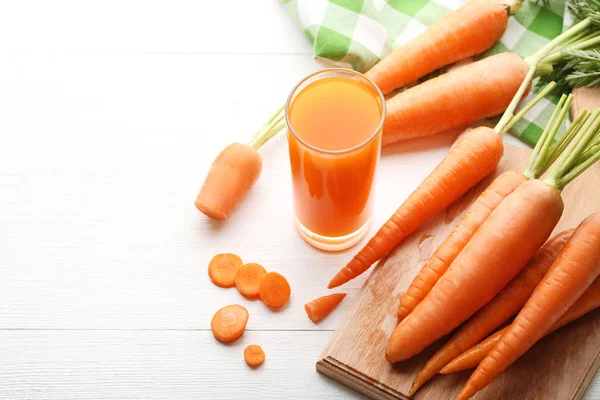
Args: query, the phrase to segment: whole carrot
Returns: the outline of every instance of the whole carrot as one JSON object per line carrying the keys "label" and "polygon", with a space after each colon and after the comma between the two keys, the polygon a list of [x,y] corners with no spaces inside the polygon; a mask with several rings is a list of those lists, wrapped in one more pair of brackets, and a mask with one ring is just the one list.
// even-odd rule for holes
{"label": "whole carrot", "polygon": [[399,141],[433,134],[467,125],[468,123],[500,114],[506,109],[517,92],[528,71],[527,63],[516,54],[508,52],[491,56],[460,68],[451,71],[403,91],[386,101],[386,118],[383,129],[382,146]]}
{"label": "whole carrot", "polygon": [[406,85],[440,68],[465,58],[480,54],[492,46],[502,36],[506,29],[509,15],[515,12],[521,5],[521,1],[506,1],[504,5],[501,1],[480,0],[468,2],[456,10],[439,19],[424,32],[401,47],[386,56],[366,73],[380,88],[384,94]]}
{"label": "whole carrot", "polygon": [[257,180],[262,170],[262,160],[257,151],[261,146],[284,127],[283,116],[280,109],[261,129],[248,144],[234,143],[226,147],[213,162],[199,193],[195,201],[196,208],[209,217],[218,220],[225,220],[243,199]]}
{"label": "whole carrot", "polygon": [[590,286],[600,274],[600,214],[593,214],[581,223],[527,303],[472,375],[457,398],[461,400],[466,400],[482,389],[530,348],[549,331],[552,327]]}
{"label": "whole carrot", "polygon": [[554,260],[573,232],[573,230],[565,230],[547,241],[536,253],[516,277],[486,305],[481,309],[458,330],[430,359],[419,373],[413,383],[410,394],[414,394],[419,388],[436,374],[447,364],[463,352],[476,344],[518,312],[527,301],[552,264]]}
{"label": "whole carrot", "polygon": [[[474,368],[477,367],[502,336],[508,330],[508,326],[491,335],[483,341],[460,355],[453,360],[440,371],[441,374],[448,374]],[[575,303],[544,335],[544,337],[561,328],[571,322],[600,307],[600,280],[598,277],[581,297]]]}

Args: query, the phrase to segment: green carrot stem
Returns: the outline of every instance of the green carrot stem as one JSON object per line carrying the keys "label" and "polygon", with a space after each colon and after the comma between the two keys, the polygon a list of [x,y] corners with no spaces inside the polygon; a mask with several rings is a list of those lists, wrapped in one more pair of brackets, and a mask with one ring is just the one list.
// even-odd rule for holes
{"label": "green carrot stem", "polygon": [[536,70],[535,77],[538,77],[548,75],[555,71],[552,64],[546,63],[545,61],[540,63],[539,63]]}
{"label": "green carrot stem", "polygon": [[592,115],[589,126],[586,127],[585,132],[586,132],[579,144],[579,145],[574,151],[570,152],[566,161],[565,160],[564,169],[569,170],[573,168],[576,164],[582,153],[587,148],[590,143],[590,141],[594,138],[600,124],[600,110],[596,110]]}
{"label": "green carrot stem", "polygon": [[589,48],[599,43],[600,43],[600,36],[598,32],[590,32],[584,31],[565,42],[551,53],[547,56],[543,58],[542,63],[554,64],[554,63],[563,59],[565,50],[577,50]]}
{"label": "green carrot stem", "polygon": [[277,129],[281,122],[285,116],[284,109],[284,105],[277,110],[277,111],[253,137],[247,145],[251,147],[255,150],[257,150],[278,132],[283,128]]}
{"label": "green carrot stem", "polygon": [[554,143],[550,149],[550,158],[548,161],[546,168],[542,173],[542,174],[546,172],[547,168],[554,163],[570,142],[573,136],[584,123],[586,122],[590,115],[590,112],[584,108],[577,117],[571,124],[567,130],[556,143]]}
{"label": "green carrot stem", "polygon": [[573,153],[583,138],[588,134],[592,135],[595,133],[589,129],[593,122],[600,114],[600,110],[596,110],[581,128],[579,128],[559,158],[550,172],[548,177],[545,180],[546,183],[560,190],[567,184],[561,184],[561,180],[569,171],[565,168],[565,164],[569,162],[570,157]]}
{"label": "green carrot stem", "polygon": [[535,74],[536,70],[535,66],[529,64],[529,69],[526,75],[517,92],[513,98],[510,103],[500,120],[494,128],[494,130],[501,135],[506,132],[504,128],[514,116],[514,112],[517,107]]}
{"label": "green carrot stem", "polygon": [[579,33],[575,35],[571,38],[566,41],[556,49],[554,50],[552,54],[558,53],[559,52],[563,50],[567,47],[573,44],[581,41],[586,40],[594,36],[596,32],[590,32],[586,30]]}
{"label": "green carrot stem", "polygon": [[585,151],[583,152],[581,156],[577,161],[577,165],[579,165],[584,162],[591,158],[596,152],[600,150],[600,142],[598,142],[591,146]]}
{"label": "green carrot stem", "polygon": [[[560,108],[560,111],[551,125],[550,132],[547,136],[546,140],[543,145],[539,155],[535,162],[534,169],[536,176],[540,176],[549,166],[548,162],[551,157],[549,150],[554,139],[566,116],[570,109],[573,99],[573,95],[569,94],[564,103]],[[558,105],[555,109],[559,109]]]}
{"label": "green carrot stem", "polygon": [[553,64],[557,62],[562,60],[565,56],[565,51],[579,50],[583,50],[592,48],[600,43],[600,37],[597,33],[594,37],[571,45],[565,48],[558,53],[554,53],[543,59],[541,63],[548,63]]}
{"label": "green carrot stem", "polygon": [[542,99],[550,92],[556,87],[556,82],[551,82],[543,89],[528,103],[516,114],[515,114],[501,131],[500,134],[503,134],[509,131],[518,121],[522,119],[525,114],[529,111]]}
{"label": "green carrot stem", "polygon": [[565,41],[578,34],[583,31],[592,24],[592,20],[590,18],[586,18],[570,28],[542,47],[542,48],[532,55],[526,58],[525,61],[529,68],[524,80],[494,130],[500,134],[511,119],[517,106],[534,77],[538,66],[546,56],[547,56]]}
{"label": "green carrot stem", "polygon": [[583,31],[589,27],[592,23],[592,18],[586,18],[559,35],[551,41],[545,45],[539,50],[531,56],[526,58],[526,62],[530,65],[536,65],[538,64],[553,51],[567,40],[573,36]]}
{"label": "green carrot stem", "polygon": [[526,168],[524,174],[528,179],[533,179],[537,174],[536,169],[535,171],[536,162],[539,158],[543,148],[544,148],[546,142],[551,142],[553,138],[549,137],[551,127],[566,99],[566,95],[563,94],[560,99],[551,116],[549,121],[546,125],[531,154]]}
{"label": "green carrot stem", "polygon": [[596,162],[600,159],[600,150],[597,150],[592,156],[583,162],[579,164],[569,171],[564,177],[559,180],[559,184],[561,188],[563,188],[576,178]]}

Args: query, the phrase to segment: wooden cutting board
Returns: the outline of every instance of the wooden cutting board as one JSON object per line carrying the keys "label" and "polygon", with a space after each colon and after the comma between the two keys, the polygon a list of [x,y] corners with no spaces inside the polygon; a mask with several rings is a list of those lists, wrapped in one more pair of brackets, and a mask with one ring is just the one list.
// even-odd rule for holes
{"label": "wooden cutting board", "polygon": [[[413,359],[393,365],[386,362],[384,354],[388,340],[397,323],[396,316],[400,297],[424,263],[455,226],[468,207],[496,176],[509,169],[522,171],[527,161],[530,150],[506,145],[505,154],[496,172],[467,193],[443,212],[433,218],[407,239],[375,267],[317,362],[318,371],[374,399],[408,399],[407,394],[416,375],[426,361],[442,343],[444,339]],[[504,399],[558,399],[565,400],[581,398],[588,384],[600,365],[600,310],[596,310],[542,340],[475,398],[481,400]],[[563,191],[565,212],[555,232],[576,226],[591,213],[600,212],[600,165],[596,164]],[[472,371],[462,373],[435,377],[412,398],[419,400],[438,400],[455,398]],[[597,94],[585,93],[591,101],[581,97],[577,103],[578,108],[587,108],[600,98]]]}

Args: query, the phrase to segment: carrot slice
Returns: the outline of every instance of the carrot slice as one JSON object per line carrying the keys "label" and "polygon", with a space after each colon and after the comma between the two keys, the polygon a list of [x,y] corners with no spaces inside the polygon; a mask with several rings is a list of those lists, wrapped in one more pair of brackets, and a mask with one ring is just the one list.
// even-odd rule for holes
{"label": "carrot slice", "polygon": [[222,253],[213,257],[208,266],[208,273],[211,280],[215,285],[224,288],[232,288],[235,284],[236,274],[243,264],[239,256],[229,253]]}
{"label": "carrot slice", "polygon": [[260,296],[264,303],[272,307],[279,307],[284,305],[289,299],[291,292],[289,284],[283,276],[275,272],[269,272],[260,280],[259,291]]}
{"label": "carrot slice", "polygon": [[254,263],[249,263],[244,265],[239,269],[235,278],[235,286],[241,294],[248,298],[259,298],[259,285],[261,278],[265,276],[267,272],[260,264]]}
{"label": "carrot slice", "polygon": [[262,348],[258,345],[250,345],[245,348],[244,353],[244,358],[248,366],[255,368],[263,364],[265,360],[265,354]]}
{"label": "carrot slice", "polygon": [[331,313],[341,302],[345,297],[347,293],[337,293],[325,296],[316,299],[310,302],[305,304],[304,308],[309,318],[315,323],[316,323],[323,319]]}
{"label": "carrot slice", "polygon": [[241,305],[234,304],[222,308],[216,312],[211,321],[211,329],[215,338],[220,341],[226,343],[232,342],[238,339],[243,335],[249,316],[248,311]]}

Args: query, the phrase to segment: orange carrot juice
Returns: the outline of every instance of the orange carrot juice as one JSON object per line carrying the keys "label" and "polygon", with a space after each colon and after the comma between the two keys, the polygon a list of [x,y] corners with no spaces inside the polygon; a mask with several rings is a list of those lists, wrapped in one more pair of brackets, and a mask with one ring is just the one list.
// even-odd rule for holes
{"label": "orange carrot juice", "polygon": [[372,82],[357,72],[343,69],[328,69],[312,75],[300,83],[290,96],[286,109],[289,148],[294,197],[294,207],[298,228],[303,238],[316,247],[328,250],[338,250],[349,247],[359,241],[366,232],[372,209],[373,185],[381,144],[381,130],[385,107],[383,95]]}

